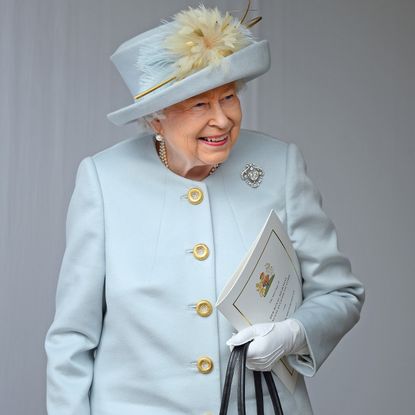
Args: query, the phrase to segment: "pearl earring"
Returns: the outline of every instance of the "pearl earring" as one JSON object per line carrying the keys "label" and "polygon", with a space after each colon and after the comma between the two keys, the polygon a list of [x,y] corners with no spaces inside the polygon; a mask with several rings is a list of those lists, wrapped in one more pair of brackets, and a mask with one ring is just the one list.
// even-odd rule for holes
{"label": "pearl earring", "polygon": [[155,139],[160,142],[162,142],[164,138],[161,134],[157,133],[155,135]]}

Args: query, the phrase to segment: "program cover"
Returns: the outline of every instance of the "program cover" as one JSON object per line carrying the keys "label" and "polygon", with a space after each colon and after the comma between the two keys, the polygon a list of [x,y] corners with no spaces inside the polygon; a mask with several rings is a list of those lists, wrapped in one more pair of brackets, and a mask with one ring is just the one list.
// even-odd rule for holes
{"label": "program cover", "polygon": [[[275,211],[272,209],[261,231],[234,274],[221,292],[216,303],[218,309],[236,329],[240,330],[252,324],[284,320],[290,316],[302,302],[302,281],[299,262],[292,244],[281,223]],[[292,393],[295,387],[297,373],[283,357],[276,364],[272,370]]]}

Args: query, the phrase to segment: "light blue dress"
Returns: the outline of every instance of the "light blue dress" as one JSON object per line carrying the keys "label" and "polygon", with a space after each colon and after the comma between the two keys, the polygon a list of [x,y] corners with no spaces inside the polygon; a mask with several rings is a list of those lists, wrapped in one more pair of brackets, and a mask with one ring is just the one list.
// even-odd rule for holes
{"label": "light blue dress", "polygon": [[[47,406],[49,415],[197,415],[218,414],[229,351],[225,343],[234,330],[216,309],[206,318],[196,312],[196,305],[202,298],[213,304],[225,283],[232,274],[261,228],[271,209],[275,209],[294,245],[301,264],[304,302],[293,315],[305,328],[310,356],[289,355],[289,362],[300,374],[293,395],[275,378],[285,415],[306,415],[312,412],[303,376],[313,376],[339,341],[358,322],[364,298],[364,288],[352,273],[349,260],[338,250],[336,229],[322,209],[321,195],[307,175],[304,160],[297,146],[254,131],[241,130],[239,138],[227,160],[210,176],[199,182],[178,176],[163,165],[157,155],[151,135],[130,138],[81,161],[78,169],[75,188],[68,209],[66,231],[66,247],[60,271],[56,299],[56,314],[46,336],[45,345],[47,356]],[[252,161],[266,173],[260,186],[252,189],[240,177],[241,170]],[[247,371],[247,414],[256,414],[252,372]],[[197,260],[191,250],[199,242],[209,248],[208,258]],[[214,365],[210,373],[202,373],[197,366],[198,358],[208,356]],[[201,190],[204,199],[198,204],[189,203],[188,190],[195,187]],[[274,413],[265,387],[265,414]],[[229,414],[236,414],[236,395],[232,393]]]}

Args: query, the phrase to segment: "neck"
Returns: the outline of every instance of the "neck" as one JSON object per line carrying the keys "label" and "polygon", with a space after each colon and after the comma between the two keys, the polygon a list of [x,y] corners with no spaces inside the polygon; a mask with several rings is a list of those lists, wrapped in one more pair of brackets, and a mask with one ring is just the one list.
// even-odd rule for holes
{"label": "neck", "polygon": [[[207,177],[210,173],[214,165],[195,165],[190,163],[182,162],[181,163],[171,157],[167,157],[168,168],[176,174],[191,180],[200,181]],[[160,157],[160,143],[156,141],[156,149]],[[168,154],[171,155],[171,153]]]}
{"label": "neck", "polygon": [[183,177],[193,180],[200,181],[207,177],[213,167],[212,165],[203,165],[199,166],[195,166],[188,169],[177,169],[171,168],[171,170]]}

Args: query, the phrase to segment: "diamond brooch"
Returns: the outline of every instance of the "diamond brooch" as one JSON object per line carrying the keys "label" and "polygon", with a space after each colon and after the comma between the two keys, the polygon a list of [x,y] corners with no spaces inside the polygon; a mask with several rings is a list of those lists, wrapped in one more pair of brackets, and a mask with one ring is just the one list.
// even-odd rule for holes
{"label": "diamond brooch", "polygon": [[257,166],[253,163],[248,163],[242,171],[241,174],[241,178],[250,186],[254,188],[258,187],[262,181],[264,174],[263,170]]}

